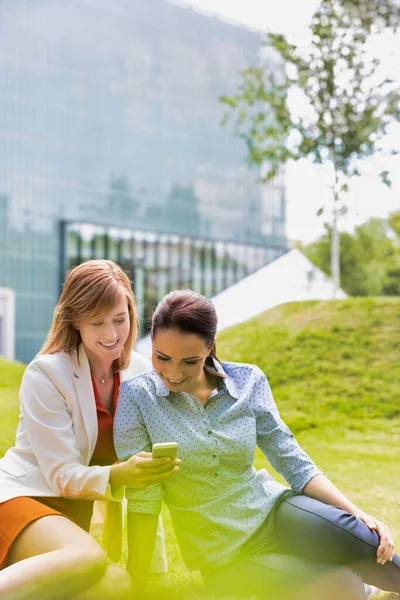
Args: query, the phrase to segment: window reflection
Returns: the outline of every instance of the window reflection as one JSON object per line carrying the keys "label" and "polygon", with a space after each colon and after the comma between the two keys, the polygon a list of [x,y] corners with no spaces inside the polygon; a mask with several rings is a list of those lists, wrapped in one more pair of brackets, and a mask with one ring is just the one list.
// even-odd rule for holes
{"label": "window reflection", "polygon": [[110,258],[120,264],[132,282],[137,302],[141,334],[147,333],[150,328],[152,314],[157,304],[165,294],[174,289],[189,288],[210,297],[220,292],[248,274],[258,269],[272,258],[267,249],[258,245],[230,243],[151,232],[121,230],[114,227],[106,228],[87,224],[65,223],[63,225],[67,259],[66,268],[70,269],[88,258]]}

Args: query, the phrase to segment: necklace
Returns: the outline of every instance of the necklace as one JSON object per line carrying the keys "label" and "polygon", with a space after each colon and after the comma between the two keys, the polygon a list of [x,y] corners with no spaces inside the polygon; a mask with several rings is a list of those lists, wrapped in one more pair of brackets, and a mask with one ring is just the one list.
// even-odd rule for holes
{"label": "necklace", "polygon": [[110,379],[110,378],[114,379],[114,374],[111,366],[108,372],[107,372],[103,375],[98,375],[97,373],[93,373],[93,371],[91,368],[91,374],[94,380],[99,383],[103,385],[107,383]]}
{"label": "necklace", "polygon": [[104,375],[102,376],[96,377],[96,379],[99,383],[104,384],[109,380],[109,375]]}

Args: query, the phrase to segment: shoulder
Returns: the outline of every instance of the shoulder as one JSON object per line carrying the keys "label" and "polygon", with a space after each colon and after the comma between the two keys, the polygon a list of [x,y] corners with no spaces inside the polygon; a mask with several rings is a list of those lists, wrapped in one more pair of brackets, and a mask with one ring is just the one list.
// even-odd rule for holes
{"label": "shoulder", "polygon": [[157,375],[151,369],[146,372],[135,376],[122,382],[120,388],[120,400],[126,399],[133,400],[139,403],[144,399],[152,399],[156,400],[158,391]]}
{"label": "shoulder", "polygon": [[52,354],[44,354],[36,356],[26,368],[24,374],[24,378],[39,377],[49,377],[52,379],[61,373],[70,372],[72,373],[73,367],[73,358],[70,354],[63,352]]}
{"label": "shoulder", "polygon": [[131,355],[130,361],[128,366],[126,370],[121,371],[123,381],[128,380],[147,372],[151,370],[152,367],[151,362],[148,358],[142,355],[135,351],[133,351]]}
{"label": "shoulder", "polygon": [[21,403],[29,402],[39,395],[42,399],[54,393],[59,393],[64,398],[68,395],[73,393],[74,363],[72,356],[66,353],[59,353],[57,354],[45,354],[37,356],[26,368],[21,382],[20,391],[20,397]]}
{"label": "shoulder", "polygon": [[244,363],[226,362],[222,362],[223,369],[226,374],[233,379],[238,382],[242,381],[257,380],[261,378],[266,378],[263,372],[257,365]]}
{"label": "shoulder", "polygon": [[251,392],[254,387],[262,382],[267,383],[266,376],[258,366],[252,364],[228,362],[222,362],[223,370],[228,377],[228,390],[231,386],[239,397],[247,392]]}

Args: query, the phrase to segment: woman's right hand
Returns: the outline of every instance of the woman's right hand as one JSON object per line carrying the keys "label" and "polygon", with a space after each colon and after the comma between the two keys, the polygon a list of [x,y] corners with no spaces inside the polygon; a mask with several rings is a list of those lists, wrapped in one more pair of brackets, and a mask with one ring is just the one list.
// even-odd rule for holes
{"label": "woman's right hand", "polygon": [[143,451],[131,457],[125,461],[111,466],[110,482],[113,486],[120,487],[126,485],[138,487],[146,487],[159,482],[169,477],[175,472],[179,470],[179,465],[181,461],[178,459],[171,460],[170,458],[153,458],[151,453]]}

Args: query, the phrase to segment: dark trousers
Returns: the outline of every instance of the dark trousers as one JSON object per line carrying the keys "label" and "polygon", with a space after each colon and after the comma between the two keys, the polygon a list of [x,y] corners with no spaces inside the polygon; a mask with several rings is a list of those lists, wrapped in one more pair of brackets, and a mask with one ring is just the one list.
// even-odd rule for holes
{"label": "dark trousers", "polygon": [[[376,532],[370,530],[362,521],[338,508],[328,505],[302,494],[289,492],[277,505],[261,527],[245,545],[244,550],[238,558],[224,566],[211,570],[204,575],[205,583],[215,589],[227,591],[227,582],[240,593],[254,594],[261,598],[271,598],[278,595],[276,590],[300,587],[305,582],[316,581],[343,567],[349,567],[360,573],[363,581],[387,591],[400,592],[400,558],[397,553],[393,561],[381,566],[376,561],[376,551],[379,544],[379,538]],[[348,586],[354,586],[353,598],[363,598],[359,579],[348,570],[349,576],[341,579]],[[342,597],[338,589],[338,598]]]}

